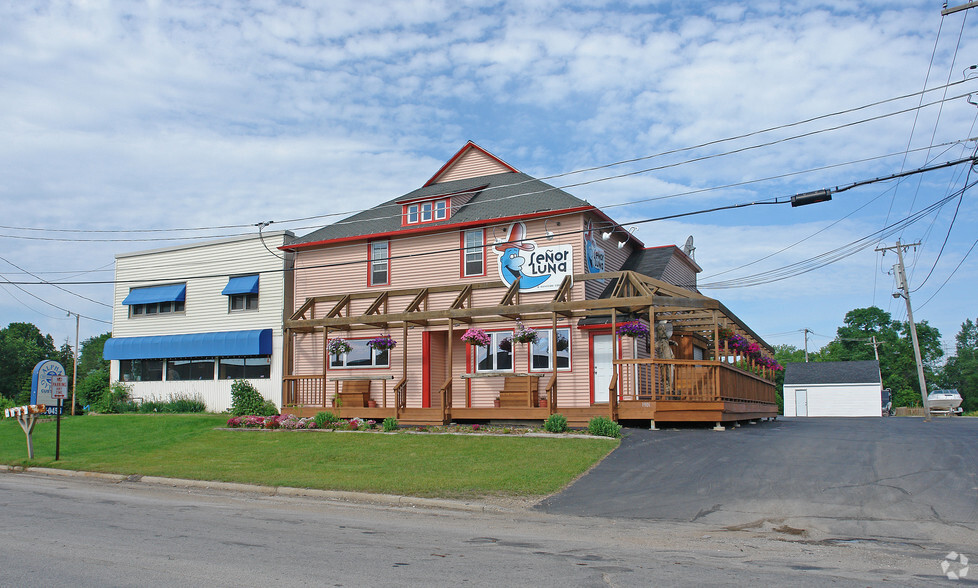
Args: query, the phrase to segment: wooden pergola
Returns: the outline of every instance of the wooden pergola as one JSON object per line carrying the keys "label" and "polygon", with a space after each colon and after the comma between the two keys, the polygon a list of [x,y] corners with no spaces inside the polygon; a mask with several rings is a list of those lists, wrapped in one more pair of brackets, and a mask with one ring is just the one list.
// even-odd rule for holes
{"label": "wooden pergola", "polygon": [[[770,352],[769,346],[720,302],[692,291],[631,271],[577,274],[566,278],[548,301],[521,302],[518,279],[511,287],[500,281],[375,292],[365,292],[309,298],[285,323],[283,406],[295,412],[326,405],[328,354],[325,348],[331,333],[398,328],[403,329],[402,374],[393,387],[395,398],[392,407],[386,400],[386,383],[383,407],[358,409],[358,416],[391,416],[407,422],[447,422],[453,418],[517,418],[538,419],[559,411],[573,421],[601,415],[615,419],[656,419],[657,404],[668,401],[651,379],[645,386],[637,376],[620,382],[621,366],[632,365],[654,374],[666,367],[672,372],[690,368],[692,360],[654,358],[654,345],[650,345],[650,358],[621,360],[616,344],[612,346],[614,369],[607,407],[559,407],[558,373],[555,369],[545,387],[547,406],[522,409],[483,409],[466,407],[453,410],[451,388],[456,375],[452,373],[452,344],[447,345],[448,376],[439,388],[440,408],[407,408],[408,362],[408,331],[410,326],[443,327],[452,342],[456,326],[471,327],[507,319],[529,321],[550,320],[556,333],[558,318],[605,318],[614,334],[621,320],[643,320],[654,326],[657,321],[669,321],[676,332],[692,334],[714,345],[713,358],[703,362],[712,365],[712,393],[702,395],[702,402],[712,402],[708,415],[702,419],[685,410],[679,420],[731,421],[730,415],[746,415],[743,419],[775,416],[774,388],[742,394],[734,390],[724,390],[723,364],[736,371],[729,361],[730,355],[718,344],[721,328],[736,332]],[[323,366],[321,376],[292,376],[295,333],[323,333]],[[572,286],[593,280],[612,280],[610,296],[593,299],[574,299],[573,293],[582,297],[585,289]],[[486,290],[505,291],[495,304],[473,305],[473,294]],[[716,403],[750,403],[749,410],[716,410]],[[315,403],[301,402],[303,385],[307,392],[318,386],[319,394]],[[763,378],[754,377],[750,387],[763,387]],[[556,366],[555,345],[550,345],[551,366]],[[737,386],[738,379],[726,378],[728,386]],[[329,309],[321,316],[315,316],[325,308]],[[676,398],[677,402],[697,402]]]}

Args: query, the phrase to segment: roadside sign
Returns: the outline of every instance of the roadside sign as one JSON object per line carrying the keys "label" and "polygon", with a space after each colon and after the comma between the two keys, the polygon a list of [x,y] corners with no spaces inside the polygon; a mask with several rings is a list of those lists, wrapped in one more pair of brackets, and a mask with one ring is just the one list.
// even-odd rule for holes
{"label": "roadside sign", "polygon": [[46,405],[46,414],[54,416],[61,414],[59,399],[53,396],[53,378],[60,376],[67,377],[66,371],[60,363],[50,360],[45,360],[37,363],[32,373],[31,392],[30,403],[34,405]]}
{"label": "roadside sign", "polygon": [[68,379],[66,375],[50,375],[51,391],[51,397],[55,399],[62,400],[67,399]]}

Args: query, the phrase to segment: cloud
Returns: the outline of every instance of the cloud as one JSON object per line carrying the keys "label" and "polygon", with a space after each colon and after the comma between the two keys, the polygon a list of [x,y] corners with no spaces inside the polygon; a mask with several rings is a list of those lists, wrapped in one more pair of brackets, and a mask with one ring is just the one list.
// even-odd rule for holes
{"label": "cloud", "polygon": [[[858,106],[922,89],[929,66],[931,87],[956,79],[978,47],[978,40],[964,34],[954,59],[960,17],[948,17],[938,39],[939,14],[914,2],[789,4],[770,2],[700,3],[512,2],[260,2],[102,4],[21,2],[0,6],[0,201],[6,226],[112,230],[244,224],[335,213],[376,204],[418,187],[469,138],[518,168],[539,176],[660,153]],[[636,202],[607,210],[622,222],[783,195],[885,175],[922,164],[927,154],[900,156],[720,190],[710,188],[883,155],[973,135],[974,108],[963,101],[798,139],[788,137],[917,105],[914,99],[797,127],[554,180],[557,185],[662,167],[634,175],[568,189],[600,206]],[[839,195],[833,205],[762,212],[759,208],[646,225],[638,232],[649,245],[698,239],[698,257],[707,272],[751,261],[870,202],[835,230],[775,258],[781,265],[870,232],[953,189],[962,178],[949,171],[889,191],[881,184]],[[884,295],[876,256],[860,254],[807,277],[717,295],[748,310],[740,313],[748,323],[775,324],[787,318],[770,310],[776,301],[799,301],[822,321],[840,320],[839,306],[863,306]],[[114,253],[159,246],[164,242],[72,243],[0,238],[5,257],[34,270],[85,270],[110,264]],[[920,293],[929,297],[965,252],[977,209],[966,200],[934,276]],[[928,306],[946,332],[961,322],[946,300],[960,300],[967,262],[945,292]],[[930,229],[916,224],[903,238],[928,240],[920,264],[931,264],[951,218],[944,210]],[[63,322],[31,313],[9,296],[0,296],[0,317],[37,321],[47,331],[68,332]],[[46,286],[29,287],[41,297],[106,318],[102,308]],[[95,285],[78,291],[108,301],[109,288]],[[755,150],[747,147],[775,140],[785,141]],[[14,290],[28,305],[45,306]],[[88,324],[90,335],[105,325]],[[940,157],[962,156],[959,148]],[[697,194],[648,200],[693,191]]]}

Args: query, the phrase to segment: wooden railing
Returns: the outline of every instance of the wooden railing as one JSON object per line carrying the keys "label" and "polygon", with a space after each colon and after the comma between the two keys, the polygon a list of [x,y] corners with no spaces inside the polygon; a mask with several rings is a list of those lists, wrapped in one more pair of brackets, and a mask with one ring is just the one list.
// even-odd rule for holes
{"label": "wooden railing", "polygon": [[448,378],[439,389],[439,396],[441,404],[443,421],[447,421],[451,412],[452,402],[452,378]]}
{"label": "wooden railing", "polygon": [[710,402],[722,401],[776,403],[775,386],[772,382],[728,364],[705,360],[681,360],[635,359],[614,361],[616,368],[613,376],[612,397],[617,397],[619,401],[640,400]]}
{"label": "wooden railing", "polygon": [[395,403],[395,418],[400,418],[401,412],[406,409],[407,389],[407,377],[403,377],[394,385]]}
{"label": "wooden railing", "polygon": [[550,414],[554,414],[556,411],[557,385],[557,374],[555,370],[545,389],[545,395]]}
{"label": "wooden railing", "polygon": [[304,375],[300,376],[283,376],[283,391],[282,402],[283,406],[326,406],[326,399],[323,393],[323,377],[318,375]]}

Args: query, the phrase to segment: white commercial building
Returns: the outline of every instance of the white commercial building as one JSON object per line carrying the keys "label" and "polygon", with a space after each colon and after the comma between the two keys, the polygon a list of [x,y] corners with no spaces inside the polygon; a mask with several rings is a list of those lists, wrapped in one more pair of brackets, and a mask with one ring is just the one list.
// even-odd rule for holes
{"label": "white commercial building", "polygon": [[276,249],[294,236],[290,231],[281,231],[255,235],[116,255],[112,338],[105,343],[104,357],[111,361],[111,380],[129,383],[134,398],[166,400],[173,395],[200,395],[210,411],[224,411],[231,406],[231,384],[239,378],[251,382],[268,401],[281,402],[283,313],[291,315],[292,254]]}
{"label": "white commercial building", "polygon": [[880,417],[882,413],[881,375],[878,360],[864,361],[792,363],[786,364],[783,390],[784,406],[784,416],[835,417],[858,417],[865,416]]}

